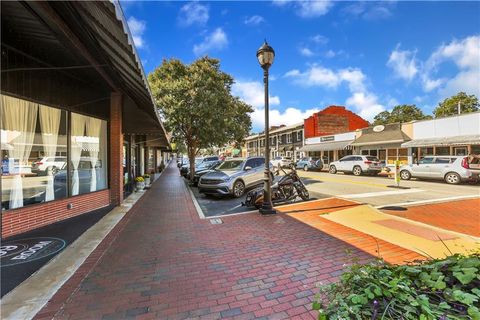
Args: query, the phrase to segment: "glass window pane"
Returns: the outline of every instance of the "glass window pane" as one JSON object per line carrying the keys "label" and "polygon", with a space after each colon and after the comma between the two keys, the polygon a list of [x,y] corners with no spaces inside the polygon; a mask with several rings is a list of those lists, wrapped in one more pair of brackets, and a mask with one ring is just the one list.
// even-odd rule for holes
{"label": "glass window pane", "polygon": [[30,204],[44,202],[62,198],[66,196],[66,185],[56,178],[65,166],[66,158],[61,156],[65,156],[67,151],[66,122],[67,116],[65,111],[5,95],[1,95],[2,120],[1,127],[2,189],[2,210],[18,208]]}
{"label": "glass window pane", "polygon": [[71,127],[71,163],[70,170],[71,184],[70,188],[72,196],[100,190],[107,188],[107,129],[107,122],[103,120],[74,113],[72,113],[71,118],[72,122]]}

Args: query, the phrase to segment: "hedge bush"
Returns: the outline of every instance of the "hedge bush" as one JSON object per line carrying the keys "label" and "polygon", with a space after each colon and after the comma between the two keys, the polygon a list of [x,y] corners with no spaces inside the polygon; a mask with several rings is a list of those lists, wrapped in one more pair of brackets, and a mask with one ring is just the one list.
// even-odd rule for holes
{"label": "hedge bush", "polygon": [[469,319],[480,320],[480,253],[476,253],[469,256],[453,255],[443,260],[431,260],[403,266],[389,265],[380,260],[370,264],[364,265],[354,264],[341,277],[339,282],[319,287],[320,291],[313,304],[313,309],[318,310],[320,320],[327,319],[331,320],[338,319],[419,319],[423,320],[432,319]]}

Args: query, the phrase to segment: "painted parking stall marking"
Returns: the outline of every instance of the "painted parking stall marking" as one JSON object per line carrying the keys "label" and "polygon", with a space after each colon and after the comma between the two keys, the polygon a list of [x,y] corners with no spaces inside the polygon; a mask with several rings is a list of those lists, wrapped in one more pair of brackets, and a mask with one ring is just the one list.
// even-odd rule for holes
{"label": "painted parking stall marking", "polygon": [[6,267],[26,263],[52,255],[60,251],[66,246],[66,242],[62,239],[50,237],[38,237],[34,238],[30,238],[8,241],[1,244],[0,251],[1,267]]}
{"label": "painted parking stall marking", "polygon": [[370,197],[385,196],[403,194],[422,192],[425,190],[419,189],[408,189],[406,190],[391,191],[377,192],[364,193],[354,194],[338,195],[338,197],[345,198],[365,198]]}

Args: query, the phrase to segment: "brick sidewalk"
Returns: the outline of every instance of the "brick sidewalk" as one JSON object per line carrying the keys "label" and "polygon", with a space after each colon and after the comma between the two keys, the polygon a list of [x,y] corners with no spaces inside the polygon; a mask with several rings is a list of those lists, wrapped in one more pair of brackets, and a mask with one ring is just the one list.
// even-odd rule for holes
{"label": "brick sidewalk", "polygon": [[317,315],[310,310],[316,284],[333,281],[341,274],[345,264],[352,260],[349,251],[361,262],[369,261],[373,256],[285,214],[264,217],[256,213],[223,218],[224,224],[213,225],[207,220],[199,220],[185,185],[174,166],[170,165],[161,177],[99,246],[75,274],[37,315],[36,319],[121,319],[217,319],[222,318],[245,319],[314,319]]}
{"label": "brick sidewalk", "polygon": [[393,215],[413,220],[448,230],[454,231],[465,234],[480,237],[480,198],[475,199],[463,200],[449,202],[408,207],[406,211],[382,210],[384,212]]}

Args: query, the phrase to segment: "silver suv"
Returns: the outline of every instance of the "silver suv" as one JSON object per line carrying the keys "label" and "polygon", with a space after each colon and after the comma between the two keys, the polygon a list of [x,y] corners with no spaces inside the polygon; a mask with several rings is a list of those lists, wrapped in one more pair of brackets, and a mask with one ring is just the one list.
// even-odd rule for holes
{"label": "silver suv", "polygon": [[470,169],[467,156],[424,156],[418,163],[402,166],[400,169],[400,175],[401,179],[406,180],[413,178],[436,179],[443,180],[447,183],[452,184],[458,184],[463,181],[473,178],[474,174]]}
{"label": "silver suv", "polygon": [[200,193],[217,195],[232,195],[237,198],[242,196],[247,188],[263,183],[265,158],[263,157],[252,157],[247,159],[241,158],[229,159],[224,162],[212,172],[206,174],[201,177],[198,184],[199,191]]}

